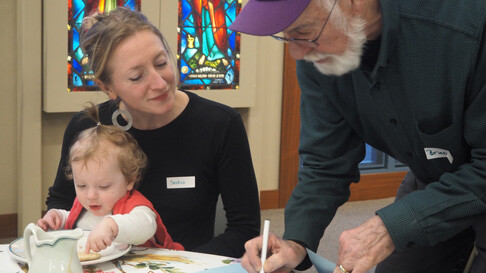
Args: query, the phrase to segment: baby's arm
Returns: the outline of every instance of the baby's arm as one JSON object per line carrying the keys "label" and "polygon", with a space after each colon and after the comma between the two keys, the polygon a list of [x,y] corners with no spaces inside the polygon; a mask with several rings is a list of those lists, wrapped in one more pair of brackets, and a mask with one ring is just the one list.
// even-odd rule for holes
{"label": "baby's arm", "polygon": [[145,206],[136,206],[130,213],[113,215],[106,216],[89,234],[85,252],[87,253],[91,250],[98,252],[110,246],[112,242],[116,237],[116,241],[137,245],[142,244],[154,236],[157,228],[155,213],[149,208]]}
{"label": "baby's arm", "polygon": [[89,253],[91,249],[92,251],[98,252],[106,248],[111,245],[111,243],[116,237],[118,233],[118,227],[114,220],[109,217],[105,217],[102,221],[98,223],[95,227],[89,234],[87,240],[85,249],[85,253]]}
{"label": "baby's arm", "polygon": [[157,227],[156,218],[156,214],[149,208],[145,206],[136,206],[130,213],[122,215],[121,214],[106,216],[113,219],[117,223],[118,227],[118,234],[115,241],[129,243],[135,245],[139,245],[144,243],[153,237],[156,231]]}
{"label": "baby's arm", "polygon": [[50,209],[44,216],[44,217],[38,220],[37,225],[43,229],[44,231],[53,230],[57,230],[65,226],[66,220],[68,216],[69,212],[64,210],[58,209]]}

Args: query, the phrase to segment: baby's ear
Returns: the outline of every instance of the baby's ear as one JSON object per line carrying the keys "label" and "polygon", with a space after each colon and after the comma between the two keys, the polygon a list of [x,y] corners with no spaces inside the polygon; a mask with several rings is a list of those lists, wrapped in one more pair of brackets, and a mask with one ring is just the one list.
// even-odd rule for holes
{"label": "baby's ear", "polygon": [[133,190],[135,184],[135,180],[133,178],[130,183],[130,180],[127,185],[127,191],[129,191]]}

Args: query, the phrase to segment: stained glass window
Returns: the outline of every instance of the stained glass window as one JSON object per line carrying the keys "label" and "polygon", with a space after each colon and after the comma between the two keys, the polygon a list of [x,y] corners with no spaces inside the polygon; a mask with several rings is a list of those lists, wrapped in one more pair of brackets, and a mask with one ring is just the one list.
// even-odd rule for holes
{"label": "stained glass window", "polygon": [[80,36],[81,23],[84,17],[96,11],[100,12],[109,11],[116,8],[118,6],[124,6],[134,10],[141,11],[141,0],[68,0],[68,54],[67,61],[68,65],[67,69],[68,75],[68,92],[73,91],[93,91],[98,90],[93,81],[94,77],[92,71],[89,70],[87,58],[81,49],[79,40]]}
{"label": "stained glass window", "polygon": [[239,57],[240,47],[240,33],[231,31],[228,27],[236,17],[241,8],[241,0],[179,0],[178,41],[178,48],[177,52],[178,66],[180,74],[180,88],[193,90],[202,89],[239,89],[239,69],[240,61]]}

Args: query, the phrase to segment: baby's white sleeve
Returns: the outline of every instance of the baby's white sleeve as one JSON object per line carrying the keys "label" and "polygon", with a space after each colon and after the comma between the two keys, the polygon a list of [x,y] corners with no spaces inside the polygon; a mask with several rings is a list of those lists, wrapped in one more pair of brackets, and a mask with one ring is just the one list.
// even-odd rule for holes
{"label": "baby's white sleeve", "polygon": [[120,214],[105,216],[107,217],[111,217],[116,223],[118,227],[118,235],[114,241],[129,243],[135,245],[139,245],[144,243],[153,237],[156,231],[157,227],[156,218],[156,214],[149,207],[143,206],[136,206],[130,213],[126,214]]}
{"label": "baby's white sleeve", "polygon": [[70,212],[62,209],[50,209],[57,212],[61,219],[61,223],[59,229],[64,229],[69,213]]}

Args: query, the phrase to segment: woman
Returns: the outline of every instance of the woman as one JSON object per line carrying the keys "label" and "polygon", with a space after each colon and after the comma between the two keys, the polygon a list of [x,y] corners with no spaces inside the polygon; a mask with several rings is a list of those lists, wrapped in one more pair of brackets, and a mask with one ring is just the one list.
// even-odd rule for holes
{"label": "woman", "polygon": [[[90,61],[97,85],[109,96],[110,100],[99,105],[101,123],[118,125],[132,134],[148,157],[149,165],[138,190],[150,200],[161,217],[174,241],[180,242],[187,250],[237,257],[243,255],[245,242],[258,235],[260,227],[258,192],[246,133],[240,116],[234,109],[181,90],[177,90],[177,76],[170,50],[162,34],[141,13],[124,8],[118,8],[106,14],[94,14],[83,21],[81,44]],[[96,124],[82,117],[82,112],[74,115],[65,132],[60,162],[55,182],[49,190],[47,201],[48,208],[70,209],[75,197],[75,193],[72,181],[65,178],[64,171],[68,156],[69,147],[77,133]],[[215,207],[220,193],[226,211],[227,225],[224,233],[214,238]]]}

